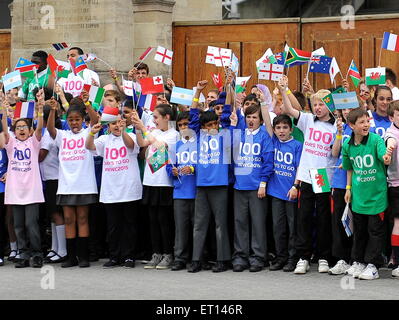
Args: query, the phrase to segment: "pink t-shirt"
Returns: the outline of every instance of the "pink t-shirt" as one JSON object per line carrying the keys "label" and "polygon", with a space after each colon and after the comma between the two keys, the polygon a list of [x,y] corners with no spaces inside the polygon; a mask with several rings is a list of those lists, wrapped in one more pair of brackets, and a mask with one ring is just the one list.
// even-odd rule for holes
{"label": "pink t-shirt", "polygon": [[5,147],[9,161],[8,165],[6,186],[5,189],[5,204],[10,204],[23,205],[44,202],[44,198],[38,160],[39,156],[40,144],[35,134],[24,141],[20,141],[14,137],[10,135],[9,142]]}
{"label": "pink t-shirt", "polygon": [[388,186],[391,187],[399,187],[399,129],[392,123],[390,127],[388,128],[384,137],[385,141],[389,140],[388,139],[388,138],[392,138],[396,140],[397,146],[393,151],[392,156],[391,163],[388,167],[387,173],[388,181]]}

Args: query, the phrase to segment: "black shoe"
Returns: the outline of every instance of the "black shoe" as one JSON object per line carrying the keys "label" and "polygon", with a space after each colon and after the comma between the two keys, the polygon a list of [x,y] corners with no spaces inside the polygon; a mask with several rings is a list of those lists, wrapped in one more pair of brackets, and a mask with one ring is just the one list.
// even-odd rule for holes
{"label": "black shoe", "polygon": [[20,260],[19,261],[15,263],[15,268],[22,268],[29,267],[29,260],[22,259]]}
{"label": "black shoe", "polygon": [[186,264],[184,262],[180,261],[174,261],[171,267],[171,270],[174,271],[179,271],[185,269],[186,269]]}
{"label": "black shoe", "polygon": [[120,265],[117,261],[110,259],[112,260],[110,260],[104,264],[103,263],[103,268],[112,268],[116,267]]}
{"label": "black shoe", "polygon": [[58,254],[55,251],[51,250],[50,250],[47,255],[43,260],[44,263],[52,263],[51,258],[55,256],[56,255]]}
{"label": "black shoe", "polygon": [[269,270],[274,271],[281,270],[285,266],[286,262],[282,260],[278,259],[274,262],[276,263],[271,264],[271,265],[269,269]]}
{"label": "black shoe", "polygon": [[73,267],[78,265],[78,261],[76,257],[72,257],[70,258],[68,257],[65,262],[63,262],[61,266],[62,268],[66,268]]}
{"label": "black shoe", "polygon": [[251,265],[249,269],[250,272],[258,272],[263,270],[263,267],[258,265]]}
{"label": "black shoe", "polygon": [[208,271],[212,269],[212,265],[208,262],[207,261],[203,261],[201,264],[202,270]]}
{"label": "black shoe", "polygon": [[292,260],[288,260],[288,263],[283,267],[283,271],[286,272],[293,272],[295,270],[297,262],[296,264],[296,262]]}
{"label": "black shoe", "polygon": [[78,263],[80,268],[85,268],[90,267],[90,263],[89,260],[82,260],[84,259],[78,261],[80,262]]}
{"label": "black shoe", "polygon": [[[7,261],[11,261],[11,262],[15,261],[15,257],[16,257],[18,253],[17,250],[11,250],[9,255],[7,259]],[[15,253],[15,255],[10,255],[13,253]]]}
{"label": "black shoe", "polygon": [[212,272],[217,273],[226,271],[230,268],[228,268],[228,264],[226,262],[218,261],[217,261],[216,265],[212,268]]}
{"label": "black shoe", "polygon": [[124,267],[127,268],[134,268],[135,266],[135,260],[131,259],[126,259],[124,263]]}
{"label": "black shoe", "polygon": [[189,268],[188,267],[188,272],[193,273],[195,273],[201,271],[202,269],[200,261],[192,261],[192,262]]}
{"label": "black shoe", "polygon": [[233,272],[242,272],[249,267],[239,264],[235,264],[237,265],[233,265]]}
{"label": "black shoe", "polygon": [[33,268],[41,268],[43,265],[43,260],[42,258],[38,256],[34,256],[33,259],[32,257],[30,263]]}
{"label": "black shoe", "polygon": [[4,266],[4,258],[0,258],[0,266]]}

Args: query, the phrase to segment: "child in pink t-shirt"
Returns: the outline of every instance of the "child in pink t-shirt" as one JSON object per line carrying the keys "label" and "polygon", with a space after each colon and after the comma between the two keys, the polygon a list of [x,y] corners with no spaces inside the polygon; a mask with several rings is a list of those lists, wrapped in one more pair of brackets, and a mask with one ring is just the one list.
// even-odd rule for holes
{"label": "child in pink t-shirt", "polygon": [[[0,148],[5,148],[9,161],[5,191],[5,204],[12,206],[14,225],[21,260],[14,266],[18,268],[28,267],[30,256],[32,267],[42,267],[42,262],[41,241],[39,227],[39,203],[45,202],[44,201],[38,158],[40,147],[41,134],[43,125],[43,111],[44,99],[43,92],[41,89],[37,95],[38,102],[37,103],[38,116],[37,127],[34,132],[32,128],[32,119],[24,118],[17,119],[13,127],[15,136],[9,135],[7,123],[7,114],[5,108],[2,109],[2,122],[5,138],[5,142],[0,144]],[[27,240],[25,234],[29,237],[29,249]]]}

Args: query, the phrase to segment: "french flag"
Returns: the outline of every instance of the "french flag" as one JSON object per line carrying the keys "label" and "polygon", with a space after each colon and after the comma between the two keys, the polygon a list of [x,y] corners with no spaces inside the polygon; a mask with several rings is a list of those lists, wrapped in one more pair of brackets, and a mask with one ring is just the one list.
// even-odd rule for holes
{"label": "french flag", "polygon": [[154,111],[156,105],[157,97],[158,96],[150,94],[144,95],[142,94],[140,97],[138,104],[138,106],[143,107],[141,108],[153,111]]}
{"label": "french flag", "polygon": [[31,101],[27,102],[19,102],[16,104],[16,108],[14,113],[14,117],[15,119],[24,118],[28,118],[33,119],[34,115],[35,107],[35,103],[34,101]]}
{"label": "french flag", "polygon": [[393,51],[399,52],[399,46],[398,35],[387,32],[384,32],[384,34],[382,42],[382,48]]}

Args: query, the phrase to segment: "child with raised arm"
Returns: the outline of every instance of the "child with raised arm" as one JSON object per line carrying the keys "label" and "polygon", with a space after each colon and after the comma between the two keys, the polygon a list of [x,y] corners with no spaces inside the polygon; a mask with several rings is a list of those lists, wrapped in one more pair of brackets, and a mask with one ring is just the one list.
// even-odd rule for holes
{"label": "child with raised arm", "polygon": [[16,268],[21,268],[28,267],[30,262],[32,267],[42,267],[43,262],[41,248],[41,241],[39,225],[39,203],[44,202],[39,166],[39,158],[40,142],[42,135],[44,97],[43,90],[40,90],[37,95],[38,124],[34,132],[32,128],[32,119],[22,118],[16,120],[13,127],[15,135],[10,135],[8,131],[6,110],[2,108],[2,122],[5,138],[0,144],[0,148],[5,148],[9,159],[9,163],[5,193],[5,204],[12,205],[12,209],[14,220],[14,225],[20,255],[20,259],[15,265]]}
{"label": "child with raised arm", "polygon": [[100,202],[105,203],[105,207],[107,214],[108,243],[109,247],[110,256],[110,260],[103,265],[104,268],[111,268],[120,265],[124,265],[124,267],[131,268],[135,266],[135,260],[138,226],[137,220],[138,214],[138,201],[142,196],[142,188],[137,160],[137,155],[139,151],[135,135],[131,133],[126,133],[126,122],[124,119],[108,123],[108,130],[110,134],[94,139],[103,126],[99,123],[93,126],[86,140],[86,148],[92,151],[97,155],[102,156],[104,160],[102,168],[102,181],[100,195]]}
{"label": "child with raised arm", "polygon": [[[283,99],[283,113],[288,115],[297,119],[297,126],[304,134],[304,145],[298,169],[297,179],[301,181],[300,189],[299,208],[297,218],[296,254],[299,259],[294,274],[305,274],[310,268],[309,264],[313,249],[312,246],[312,218],[316,207],[316,224],[317,234],[316,249],[319,255],[318,270],[321,273],[326,273],[329,269],[328,261],[331,256],[331,219],[330,192],[319,193],[315,193],[312,188],[311,179],[309,171],[311,169],[326,168],[331,167],[336,163],[331,153],[333,141],[337,130],[335,124],[335,120],[321,99],[331,92],[327,90],[320,90],[311,96],[312,108],[314,114],[301,112],[293,108],[286,94],[287,81],[279,81],[279,89]],[[327,170],[330,177],[331,175],[331,170]]]}
{"label": "child with raised arm", "polygon": [[63,269],[79,265],[79,267],[90,267],[88,246],[89,234],[88,214],[89,212],[89,205],[97,202],[97,186],[96,182],[93,157],[85,147],[85,141],[92,127],[82,128],[85,116],[84,106],[86,106],[86,111],[90,116],[90,125],[92,126],[98,122],[98,116],[89,102],[75,104],[71,104],[67,112],[67,119],[70,130],[59,130],[55,128],[55,121],[56,105],[52,106],[47,124],[47,129],[51,137],[55,140],[59,150],[59,181],[57,193],[57,204],[63,207],[65,222],[66,241],[67,253],[67,259],[62,265]]}
{"label": "child with raised arm", "polygon": [[369,132],[370,126],[368,114],[364,109],[360,108],[350,111],[347,120],[353,131],[351,138],[344,143],[342,150],[343,157],[342,166],[348,173],[345,199],[346,203],[351,202],[351,208],[353,216],[353,238],[352,256],[353,263],[346,273],[360,279],[371,280],[379,278],[378,269],[383,263],[382,251],[385,237],[384,218],[384,213],[388,205],[386,175],[385,165],[389,165],[391,160],[392,147],[386,148],[383,139],[377,134]]}

